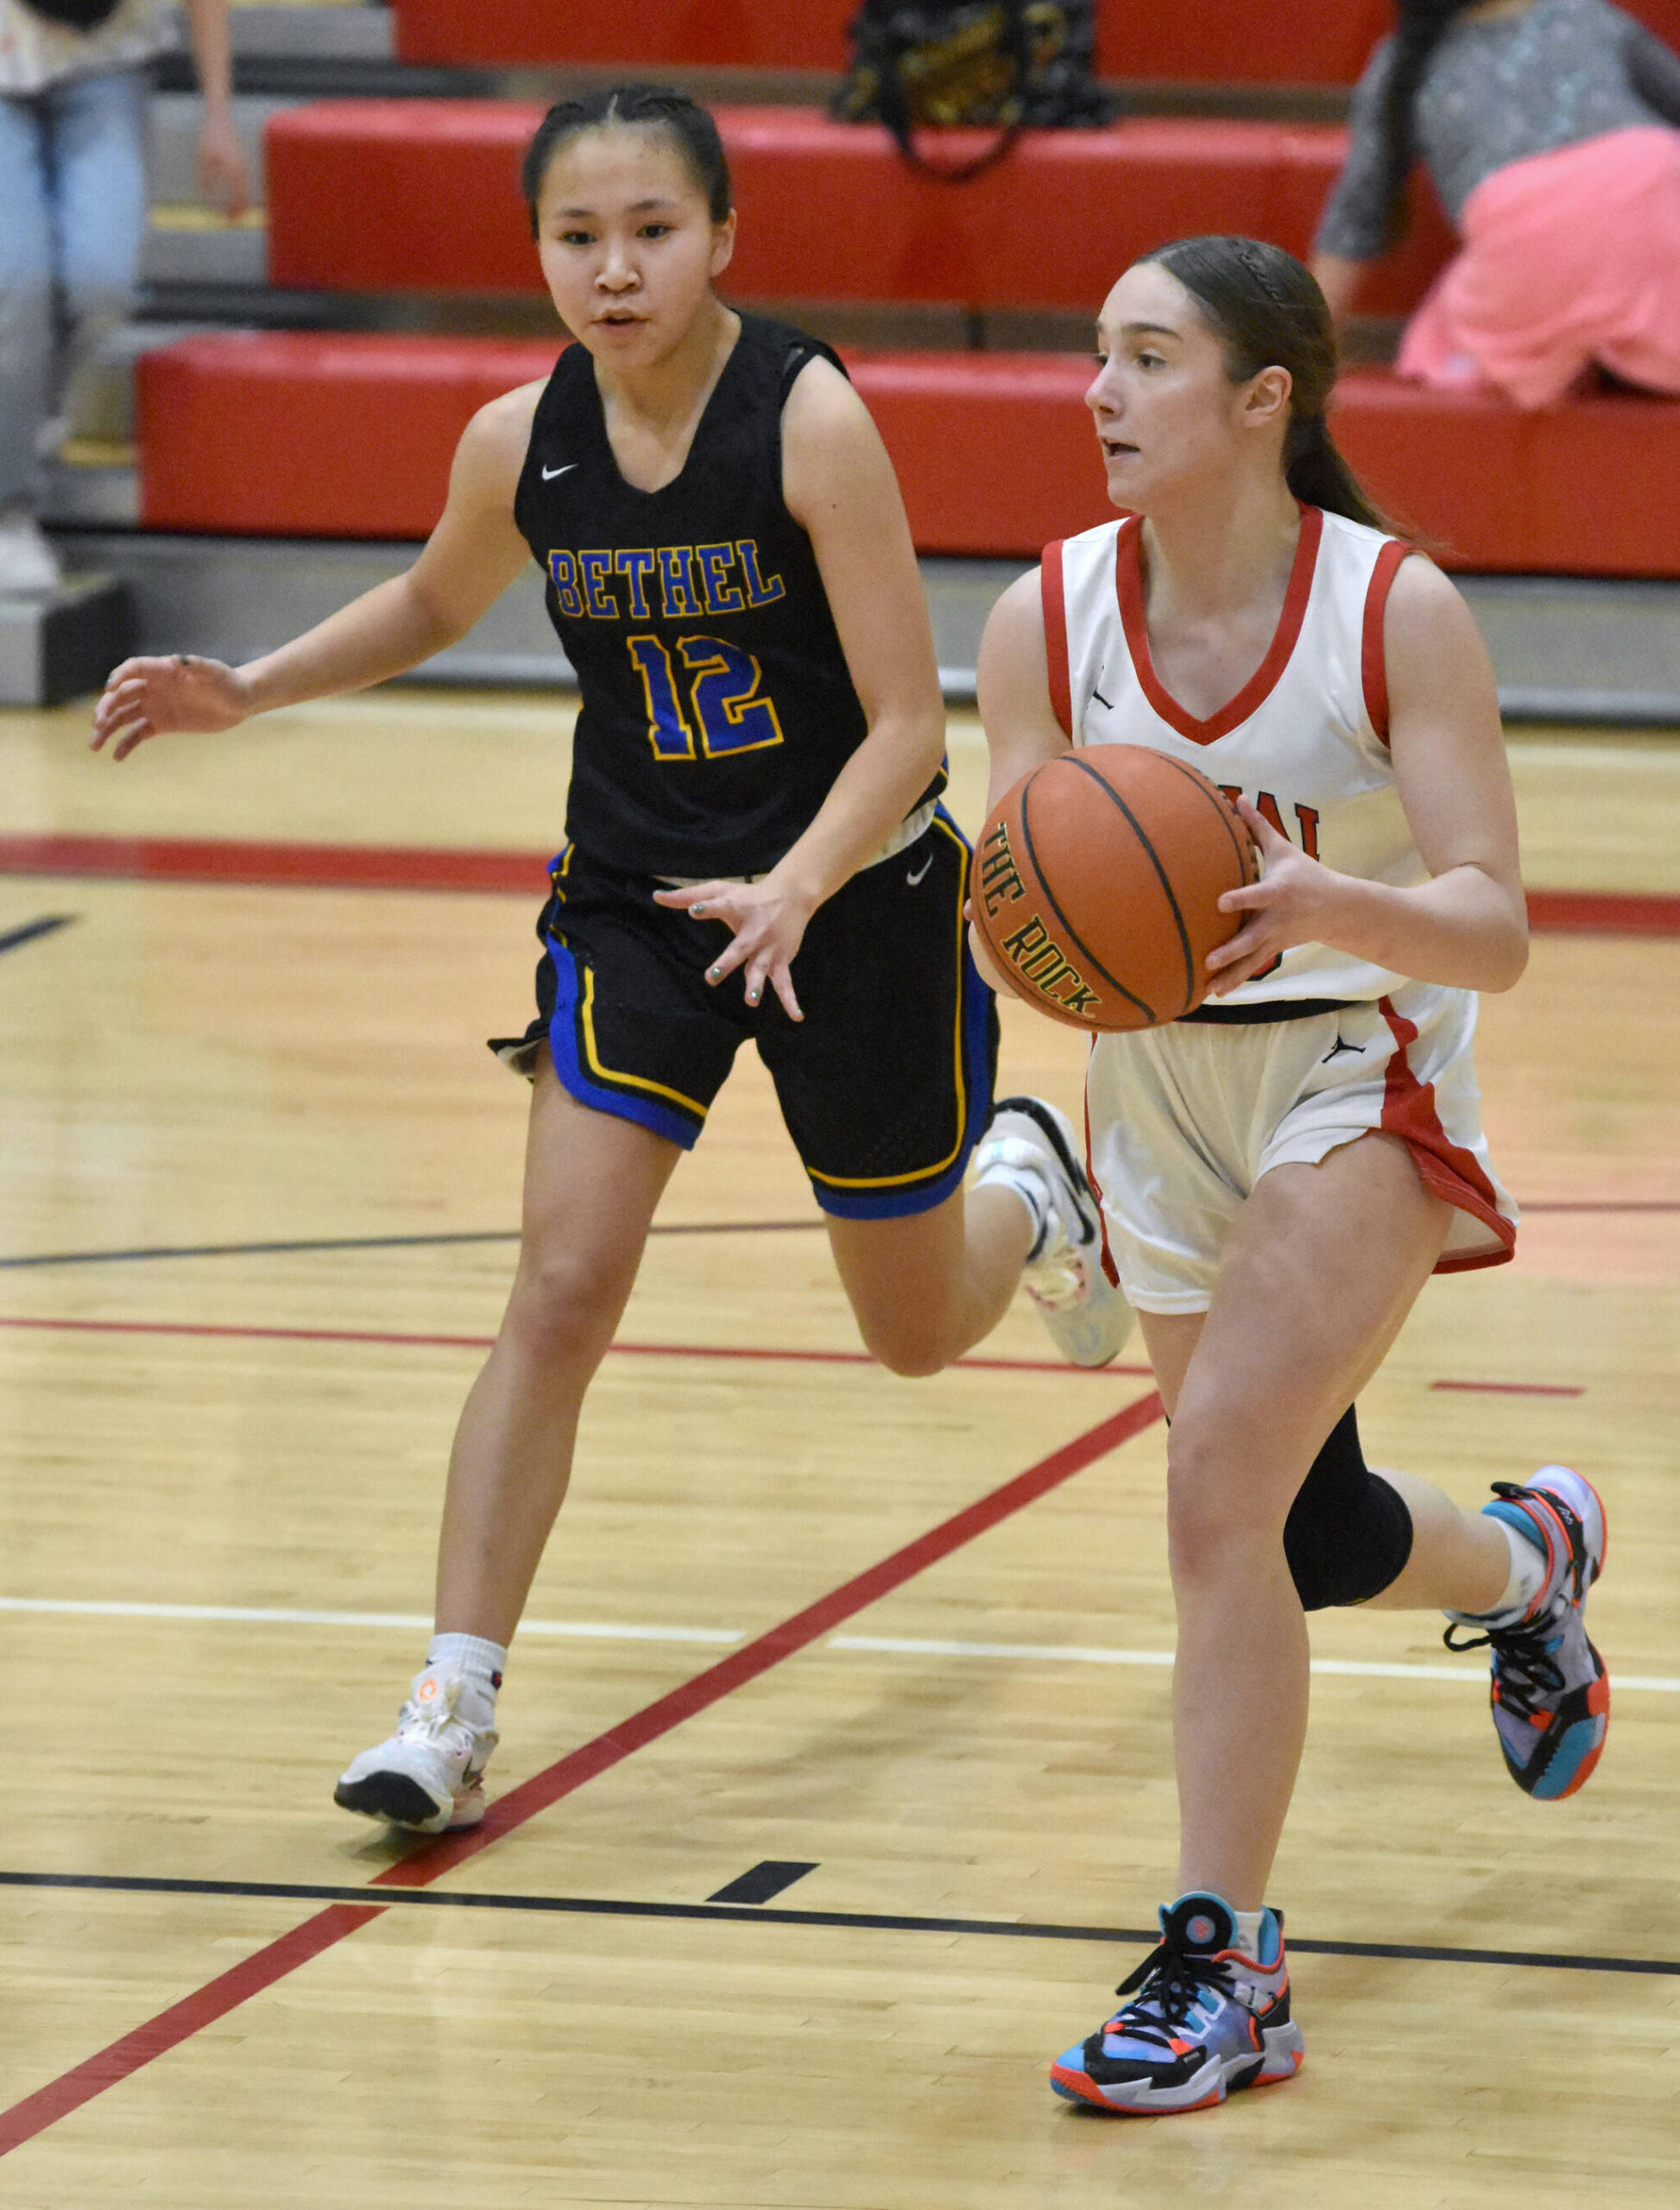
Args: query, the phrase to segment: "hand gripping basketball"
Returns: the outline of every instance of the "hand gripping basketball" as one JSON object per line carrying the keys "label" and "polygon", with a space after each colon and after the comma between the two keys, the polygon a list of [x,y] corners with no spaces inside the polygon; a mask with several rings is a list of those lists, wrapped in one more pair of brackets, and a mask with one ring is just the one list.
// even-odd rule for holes
{"label": "hand gripping basketball", "polygon": [[1209,988],[1208,956],[1234,935],[1242,919],[1219,911],[1221,895],[1256,881],[1260,866],[1252,836],[1218,788],[1192,766],[1146,747],[1112,745],[1074,749],[1031,771],[1003,797],[986,822],[976,854],[971,909],[989,959],[1020,998],[1056,1020],[1093,1032],[1134,1030],[1176,1020],[1200,1005]]}

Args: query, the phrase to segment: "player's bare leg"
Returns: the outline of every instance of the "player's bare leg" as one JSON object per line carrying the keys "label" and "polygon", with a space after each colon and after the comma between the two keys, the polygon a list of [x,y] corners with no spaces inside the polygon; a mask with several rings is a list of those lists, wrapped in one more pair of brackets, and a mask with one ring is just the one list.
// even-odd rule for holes
{"label": "player's bare leg", "polygon": [[497,1341],[465,1401],[452,1455],[439,1543],[437,1587],[437,1628],[506,1643],[512,1636],[569,1481],[577,1423],[584,1392],[616,1329],[638,1270],[654,1209],[681,1154],[678,1146],[632,1121],[580,1105],[561,1087],[545,1056],[538,1067],[527,1142],[519,1263]]}
{"label": "player's bare leg", "polygon": [[[1238,1221],[1206,1316],[1145,1316],[1145,1334],[1173,1425],[1169,1451],[1169,1529],[1179,1629],[1174,1681],[1175,1746],[1182,1820],[1178,1899],[1161,1910],[1162,1944],[1121,1986],[1121,2009],[1052,2065],[1052,2087],[1064,2098],[1113,2112],[1199,2109],[1237,2087],[1290,2079],[1304,2062],[1304,2041],[1294,2017],[1281,1917],[1262,1898],[1293,1784],[1307,1714],[1308,1658],[1304,1615],[1285,1549],[1290,1507],[1316,1460],[1336,1450],[1344,1408],[1380,1361],[1438,1254],[1449,1217],[1392,1139],[1360,1139],[1314,1167],[1286,1166],[1263,1178]],[[1603,1746],[1610,1695],[1603,1663],[1586,1638],[1582,1607],[1605,1554],[1603,1508],[1589,1483],[1567,1468],[1548,1467],[1525,1484],[1496,1483],[1494,1503],[1471,1515],[1417,1476],[1367,1474],[1350,1472],[1399,1492],[1412,1519],[1406,1562],[1375,1602],[1444,1607],[1492,1651],[1494,1721],[1511,1777],[1532,1796],[1570,1795],[1590,1776]],[[1310,1582],[1316,1569],[1302,1529],[1293,1555]]]}
{"label": "player's bare leg", "polygon": [[1035,1229],[1029,1214],[1012,1191],[996,1187],[957,1191],[930,1211],[897,1219],[857,1221],[830,1217],[827,1224],[835,1261],[868,1349],[894,1372],[907,1376],[934,1374],[988,1335],[1001,1317],[1015,1293]]}
{"label": "player's bare leg", "polygon": [[539,1064],[527,1140],[521,1250],[515,1282],[497,1341],[466,1400],[452,1455],[439,1550],[436,1632],[393,1737],[355,1759],[340,1779],[335,1798],[344,1808],[427,1833],[474,1824],[483,1815],[483,1771],[496,1740],[493,1714],[502,1663],[568,1483],[578,1414],[591,1379],[610,1342],[634,1283],[654,1210],[681,1152],[636,1123],[581,1107],[560,1087],[545,1055]]}
{"label": "player's bare leg", "polygon": [[1018,1287],[1025,1286],[1064,1357],[1082,1366],[1098,1367],[1115,1358],[1130,1330],[1132,1316],[1102,1271],[1102,1227],[1097,1201],[1086,1177],[1072,1124],[1043,1100],[1022,1096],[1000,1100],[974,1158],[975,1175],[969,1186],[926,1213],[904,1218],[858,1222],[830,1217],[829,1227],[837,1267],[868,1348],[894,1371],[909,1375],[936,1373],[990,1333]]}
{"label": "player's bare leg", "polygon": [[[1309,1698],[1305,1618],[1284,1555],[1283,1530],[1293,1497],[1325,1436],[1380,1361],[1437,1260],[1450,1219],[1448,1207],[1424,1190],[1407,1152],[1393,1140],[1374,1136],[1341,1148],[1317,1166],[1284,1166],[1264,1177],[1237,1220],[1206,1316],[1145,1316],[1145,1334],[1173,1422],[1169,1449],[1169,1538],[1179,1632],[1174,1686],[1175,1738],[1182,1825],[1180,1889],[1214,1891],[1241,1910],[1260,1909],[1298,1767]],[[1456,1535],[1443,1519],[1439,1543],[1443,1588],[1423,1600],[1473,1611],[1496,1601],[1508,1574],[1509,1550],[1498,1530],[1472,1513],[1458,1513]]]}

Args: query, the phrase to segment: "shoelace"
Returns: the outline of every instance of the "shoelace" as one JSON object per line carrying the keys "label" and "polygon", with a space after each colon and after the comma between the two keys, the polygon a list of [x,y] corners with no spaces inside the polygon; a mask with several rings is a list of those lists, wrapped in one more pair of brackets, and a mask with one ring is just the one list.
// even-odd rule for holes
{"label": "shoelace", "polygon": [[1089,1285],[1083,1259],[1064,1248],[1053,1260],[1032,1262],[1033,1276],[1026,1285],[1028,1293],[1036,1304],[1057,1311],[1082,1303]]}
{"label": "shoelace", "polygon": [[1115,1992],[1121,1997],[1144,1991],[1106,2023],[1103,2032],[1122,2031],[1126,2036],[1171,2049],[1172,2027],[1182,2024],[1203,1994],[1209,1989],[1228,1997],[1235,1993],[1230,1967],[1220,1960],[1185,1949],[1175,1942],[1163,1941]]}
{"label": "shoelace", "polygon": [[[1519,1717],[1529,1717],[1544,1697],[1561,1695],[1566,1683],[1555,1653],[1560,1644],[1560,1605],[1557,1598],[1538,1619],[1506,1628],[1493,1628],[1455,1641],[1454,1636],[1462,1632],[1455,1622],[1443,1635],[1443,1645],[1456,1653],[1490,1646],[1499,1666],[1494,1694],[1501,1708]],[[1585,1529],[1575,1510],[1549,1490],[1544,1499],[1563,1525],[1569,1543],[1572,1591],[1559,1591],[1565,1601],[1571,1592],[1577,1601],[1582,1592],[1587,1559]],[[1492,1485],[1495,1494],[1506,1500],[1523,1501],[1538,1493],[1525,1485],[1499,1481]]]}
{"label": "shoelace", "polygon": [[1554,1633],[1558,1620],[1551,1611],[1538,1620],[1507,1629],[1493,1629],[1455,1641],[1454,1635],[1461,1632],[1456,1624],[1448,1627],[1442,1638],[1447,1649],[1458,1652],[1491,1646],[1500,1668],[1495,1691],[1501,1708],[1519,1717],[1528,1717],[1543,1697],[1562,1694],[1565,1684],[1561,1668],[1554,1654],[1561,1639]]}
{"label": "shoelace", "polygon": [[406,1700],[399,1713],[399,1730],[421,1733],[445,1746],[452,1746],[446,1742],[447,1729],[456,1727],[468,1745],[472,1741],[472,1730],[457,1714],[458,1689],[454,1683],[441,1688],[438,1700],[424,1708],[411,1699]]}

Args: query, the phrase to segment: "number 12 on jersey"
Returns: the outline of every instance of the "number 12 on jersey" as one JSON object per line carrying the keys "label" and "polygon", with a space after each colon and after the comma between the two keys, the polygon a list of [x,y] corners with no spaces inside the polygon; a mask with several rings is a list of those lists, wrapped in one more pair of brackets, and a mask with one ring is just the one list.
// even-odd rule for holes
{"label": "number 12 on jersey", "polygon": [[679,638],[675,649],[688,679],[685,706],[671,653],[657,636],[642,633],[627,637],[627,649],[642,683],[648,719],[648,738],[655,758],[664,762],[718,756],[777,745],[785,741],[773,701],[758,694],[762,672],[755,657],[721,639],[699,635]]}

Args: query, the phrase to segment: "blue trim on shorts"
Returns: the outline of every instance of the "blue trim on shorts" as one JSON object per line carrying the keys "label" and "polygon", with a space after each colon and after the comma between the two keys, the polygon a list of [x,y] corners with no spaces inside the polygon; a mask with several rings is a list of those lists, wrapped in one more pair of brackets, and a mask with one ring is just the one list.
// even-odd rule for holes
{"label": "blue trim on shorts", "polygon": [[962,1013],[964,1064],[968,1094],[968,1114],[957,1156],[951,1166],[932,1181],[877,1193],[836,1191],[812,1179],[812,1192],[824,1213],[839,1218],[863,1220],[912,1217],[932,1210],[945,1202],[962,1184],[973,1150],[991,1120],[994,1096],[988,1034],[994,994],[978,973],[967,946],[965,924]]}
{"label": "blue trim on shorts", "polygon": [[577,1037],[580,991],[577,963],[570,950],[551,934],[546,940],[556,981],[556,1003],[549,1025],[550,1051],[556,1075],[569,1094],[585,1107],[639,1124],[685,1151],[692,1150],[703,1127],[673,1108],[601,1084],[584,1070],[578,1056]]}

